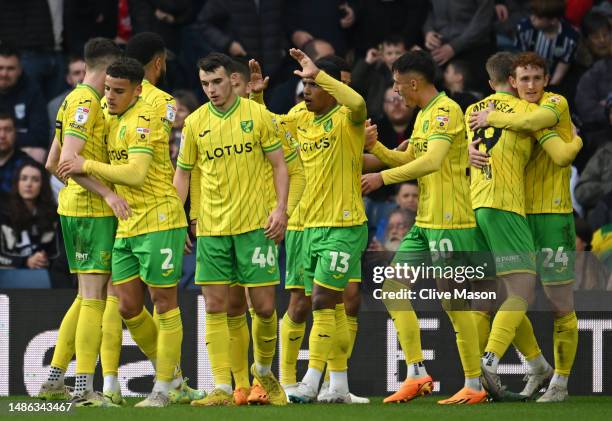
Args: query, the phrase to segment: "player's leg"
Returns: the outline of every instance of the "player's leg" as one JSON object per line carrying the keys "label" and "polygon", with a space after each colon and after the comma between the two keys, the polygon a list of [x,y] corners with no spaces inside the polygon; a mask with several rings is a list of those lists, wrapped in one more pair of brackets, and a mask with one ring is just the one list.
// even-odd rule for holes
{"label": "player's leg", "polygon": [[280,275],[277,262],[277,247],[272,240],[265,237],[263,229],[258,229],[249,232],[233,236],[233,243],[236,251],[237,271],[238,282],[247,288],[253,310],[252,329],[254,363],[251,369],[251,373],[258,382],[254,385],[248,398],[249,404],[265,404],[284,405],[288,402],[285,393],[271,370],[272,363],[276,349],[277,341],[277,316],[275,308],[275,286],[280,283]]}
{"label": "player's leg", "polygon": [[[79,281],[79,290],[75,299],[65,314],[60,325],[47,380],[42,385],[37,397],[47,400],[61,400],[70,399],[71,396],[64,384],[64,375],[75,353],[75,343],[76,329],[82,301],[80,283]],[[76,235],[77,227],[73,217],[69,217],[61,216],[60,219],[69,268],[71,273],[77,273],[80,266],[81,261],[76,259]]]}
{"label": "player's leg", "polygon": [[287,231],[285,236],[286,266],[285,288],[290,292],[290,296],[288,308],[281,321],[280,330],[281,349],[280,356],[280,381],[287,394],[297,387],[296,370],[297,362],[304,336],[307,317],[311,310],[311,298],[305,294],[303,274],[302,245],[303,231]]}
{"label": "player's leg", "polygon": [[213,391],[203,399],[192,401],[190,405],[199,406],[231,405],[233,403],[230,352],[230,340],[228,324],[228,307],[229,285],[236,279],[235,266],[235,253],[232,242],[231,236],[200,236],[197,240],[197,253],[195,283],[202,286],[202,293],[205,300],[206,322],[206,345],[215,385]]}
{"label": "player's leg", "polygon": [[535,225],[537,248],[541,254],[538,267],[541,281],[544,287],[544,291],[552,308],[554,316],[553,345],[555,366],[554,374],[544,395],[537,400],[541,403],[556,402],[564,401],[567,396],[567,386],[569,375],[575,359],[578,341],[578,321],[575,313],[573,288],[575,256],[575,230],[573,214],[562,214],[529,215],[530,225]]}
{"label": "player's leg", "polygon": [[230,342],[230,351],[231,371],[234,379],[235,387],[233,396],[235,405],[246,405],[250,389],[248,358],[248,354],[250,343],[250,335],[246,317],[246,313],[248,308],[245,288],[235,284],[229,287],[228,314],[228,326]]}
{"label": "player's leg", "polygon": [[[433,386],[432,378],[428,374],[424,364],[424,358],[421,347],[420,328],[416,314],[409,300],[400,301],[394,300],[385,300],[385,304],[396,329],[400,346],[403,352],[407,370],[407,376],[399,390],[384,399],[384,403],[406,402],[418,397],[431,393]],[[416,266],[429,261],[430,249],[424,230],[414,225],[403,239],[391,264],[406,264],[412,266]],[[410,288],[411,279],[386,279],[383,285],[383,291],[396,292]]]}
{"label": "player's leg", "polygon": [[330,373],[330,384],[328,393],[321,397],[321,401],[351,403],[347,373],[347,356],[349,344],[349,336],[343,299],[343,292],[350,280],[360,278],[361,256],[367,242],[367,227],[364,225],[347,228],[319,228],[305,230],[304,241],[309,244],[310,249],[306,251],[305,270],[305,284],[310,282],[314,284],[312,297],[313,319],[313,326],[309,339],[309,368],[296,392],[289,398],[295,402],[308,402],[314,399],[325,363],[328,362]]}
{"label": "player's leg", "polygon": [[106,399],[115,404],[125,404],[125,400],[121,397],[121,388],[118,379],[118,369],[122,345],[123,329],[121,316],[119,312],[119,299],[111,281],[108,282],[106,304],[102,321],[102,339],[100,349],[100,357],[104,379],[103,388],[103,393]]}
{"label": "player's leg", "polygon": [[497,371],[499,362],[514,339],[516,331],[526,314],[528,306],[533,301],[535,283],[534,242],[526,218],[514,213],[495,209],[481,208],[476,210],[476,219],[496,260],[496,270],[498,278],[505,289],[507,296],[494,317],[489,337],[481,363],[483,370],[483,385],[495,399],[500,399],[502,391],[501,384]]}
{"label": "player's leg", "polygon": [[[442,300],[442,305],[450,320],[456,335],[456,342],[465,378],[464,387],[450,398],[437,402],[441,404],[475,404],[486,401],[487,393],[483,390],[480,380],[480,357],[478,341],[478,333],[475,321],[467,300],[460,298],[456,299]],[[469,288],[464,268],[471,266],[473,260],[470,252],[465,250],[477,250],[476,239],[481,233],[478,228],[470,228],[466,229],[442,230],[425,229],[432,253],[432,263],[437,266],[455,268],[456,277],[452,279],[437,279],[437,286],[439,290],[453,293],[465,290]]]}

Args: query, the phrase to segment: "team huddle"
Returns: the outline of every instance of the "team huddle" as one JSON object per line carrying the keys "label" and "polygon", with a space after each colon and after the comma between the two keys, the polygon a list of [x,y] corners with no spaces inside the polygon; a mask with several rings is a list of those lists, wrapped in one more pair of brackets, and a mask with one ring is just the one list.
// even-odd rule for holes
{"label": "team huddle", "polygon": [[[165,74],[165,47],[159,35],[143,32],[130,39],[124,55],[110,40],[95,37],[85,45],[86,80],[69,94],[58,112],[55,136],[46,167],[66,183],[60,194],[58,211],[71,272],[78,275],[79,293],[61,323],[49,375],[38,396],[43,399],[72,399],[77,406],[124,406],[118,379],[123,324],[156,371],[153,390],[137,407],[164,407],[177,402],[195,406],[306,403],[369,403],[368,399],[350,394],[347,370],[358,328],[362,255],[369,241],[363,195],[386,185],[417,179],[421,191],[416,223],[403,240],[393,262],[420,264],[433,252],[484,252],[493,256],[495,272],[470,286],[475,290],[504,289],[502,305],[443,305],[454,327],[466,386],[439,404],[476,404],[487,400],[528,399],[548,385],[539,402],[563,401],[567,395],[567,382],[576,351],[578,333],[572,295],[574,235],[568,166],[583,145],[570,120],[566,99],[543,91],[548,81],[545,62],[534,54],[497,53],[486,62],[493,94],[470,107],[466,113],[434,85],[435,64],[426,52],[407,52],[393,63],[394,88],[408,106],[421,108],[406,150],[389,150],[376,140],[376,127],[368,122],[365,100],[342,80],[342,59],[330,55],[314,62],[298,48],[288,51],[302,69],[294,72],[304,83],[304,100],[283,116],[268,111],[262,96],[267,83],[257,62],[251,59],[247,72],[225,54],[212,53],[198,62],[200,82],[209,101],[185,119],[176,171],[170,159],[168,140],[176,112],[174,98],[156,87]],[[181,371],[182,320],[176,296],[184,254],[194,251],[187,229],[197,237],[195,283],[202,287],[206,313],[206,345],[215,387],[208,393],[190,388]],[[433,382],[424,365],[418,320],[409,303],[407,308],[389,308],[408,367],[406,381],[384,402],[406,402],[433,392]],[[554,309],[554,370],[543,357],[526,313],[534,294],[537,274]],[[519,395],[507,392],[497,373],[498,362],[512,343],[529,363],[528,382]],[[289,306],[280,323],[280,379],[271,370],[277,347],[276,285],[280,283],[277,246],[284,240],[286,258],[285,288],[290,292]],[[308,340],[309,360],[307,374],[298,382],[296,366],[309,313],[314,320]],[[74,354],[77,362],[74,392],[64,385],[64,374]],[[93,379],[99,354],[104,378],[103,393],[94,392]],[[152,315],[144,305],[146,289],[155,307]],[[385,288],[404,287],[398,280],[387,279]],[[252,338],[254,363],[249,367],[248,355]],[[184,204],[190,198],[189,218],[185,217]],[[252,321],[249,333],[246,312]]]}

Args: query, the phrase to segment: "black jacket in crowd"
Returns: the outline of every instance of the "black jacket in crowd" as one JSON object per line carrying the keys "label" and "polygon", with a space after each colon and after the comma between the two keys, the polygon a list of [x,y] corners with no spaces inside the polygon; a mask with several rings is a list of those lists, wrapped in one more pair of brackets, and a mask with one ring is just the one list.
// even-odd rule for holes
{"label": "black jacket in crowd", "polygon": [[4,0],[0,2],[0,39],[10,42],[18,48],[23,50],[44,51],[52,51],[55,43],[49,6],[47,0]]}

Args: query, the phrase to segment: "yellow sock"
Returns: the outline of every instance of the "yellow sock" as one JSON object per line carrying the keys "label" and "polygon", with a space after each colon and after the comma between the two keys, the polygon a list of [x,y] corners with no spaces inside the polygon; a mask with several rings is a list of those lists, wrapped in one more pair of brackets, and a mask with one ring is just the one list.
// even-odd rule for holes
{"label": "yellow sock", "polygon": [[132,337],[140,349],[151,362],[156,366],[157,352],[158,332],[152,317],[146,308],[143,307],[143,309],[140,314],[133,318],[123,320]]}
{"label": "yellow sock", "polygon": [[230,344],[230,350],[231,372],[233,376],[236,388],[248,388],[250,385],[248,367],[248,355],[250,343],[250,335],[245,313],[239,316],[227,317],[228,323],[228,328]]}
{"label": "yellow sock", "polygon": [[118,297],[108,295],[102,321],[102,337],[100,351],[100,356],[103,374],[104,376],[109,375],[117,376],[122,343],[122,322],[119,310]]}
{"label": "yellow sock", "polygon": [[277,315],[275,311],[270,318],[265,319],[255,314],[252,325],[254,356],[254,361],[263,366],[271,366],[275,354],[277,339]]}
{"label": "yellow sock", "polygon": [[416,314],[413,310],[389,310],[390,315],[394,323],[398,335],[398,339],[404,355],[406,364],[411,364],[423,361],[424,359],[421,347],[420,328]]}
{"label": "yellow sock", "polygon": [[517,328],[513,342],[513,344],[516,348],[527,360],[531,360],[541,354],[541,350],[536,339],[532,325],[526,314]]}
{"label": "yellow sock", "polygon": [[183,335],[182,323],[180,310],[178,307],[158,315],[159,319],[159,326],[157,346],[157,354],[156,377],[162,381],[172,381],[175,376],[175,369],[179,364]]}
{"label": "yellow sock", "polygon": [[296,323],[292,321],[288,313],[285,313],[281,321],[280,334],[281,339],[280,368],[280,383],[284,385],[293,384],[297,383],[296,374],[296,366],[299,353],[305,332],[306,323]]}
{"label": "yellow sock", "polygon": [[483,355],[485,350],[486,345],[488,341],[491,328],[491,319],[490,315],[486,312],[480,311],[472,311],[471,313],[475,323],[478,335],[479,351],[479,355]]}
{"label": "yellow sock", "polygon": [[333,344],[333,338],[336,329],[335,310],[332,309],[313,310],[313,324],[309,338],[309,368],[313,368],[322,372],[324,368]]}
{"label": "yellow sock", "polygon": [[63,318],[59,328],[58,335],[51,364],[52,367],[55,367],[66,371],[69,364],[75,353],[75,341],[76,331],[82,300],[80,295],[77,296]]}
{"label": "yellow sock", "polygon": [[231,379],[230,342],[229,334],[227,313],[206,313],[206,339],[208,355],[210,361],[211,369],[214,379],[215,385],[232,385]]}
{"label": "yellow sock", "polygon": [[344,304],[337,304],[335,308],[335,312],[336,330],[333,339],[333,343],[329,354],[327,367],[329,371],[347,371],[347,355],[349,344],[349,336],[348,327]]}
{"label": "yellow sock", "polygon": [[158,331],[159,331],[160,323],[159,318],[159,314],[158,314],[156,309],[154,305],[153,310],[153,315],[152,313],[153,320]]}
{"label": "yellow sock", "polygon": [[578,321],[575,312],[563,316],[554,320],[554,331],[553,336],[555,368],[555,373],[559,375],[569,376],[571,369],[573,365],[576,353],[578,341]]}
{"label": "yellow sock", "polygon": [[75,348],[77,360],[76,374],[93,374],[96,368],[102,335],[102,320],[105,307],[105,301],[96,299],[83,299],[81,305],[81,309],[77,326],[75,340]]}
{"label": "yellow sock", "polygon": [[358,321],[356,316],[346,316],[348,328],[349,340],[347,355],[347,359],[350,359],[353,351],[358,329]]}
{"label": "yellow sock", "polygon": [[480,353],[478,347],[478,334],[474,318],[470,311],[446,311],[447,314],[452,324],[456,334],[456,341],[465,377],[468,378],[480,377]]}
{"label": "yellow sock", "polygon": [[525,315],[528,305],[524,299],[518,296],[509,296],[501,306],[494,318],[488,342],[484,352],[492,352],[501,360],[507,349],[514,339],[517,327],[521,324],[522,320]]}

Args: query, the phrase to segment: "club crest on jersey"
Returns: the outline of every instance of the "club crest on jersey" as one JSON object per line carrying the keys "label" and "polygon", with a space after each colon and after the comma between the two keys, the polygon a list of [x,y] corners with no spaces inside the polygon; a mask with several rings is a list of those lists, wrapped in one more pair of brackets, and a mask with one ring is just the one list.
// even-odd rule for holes
{"label": "club crest on jersey", "polygon": [[423,122],[423,127],[422,131],[424,132],[428,132],[427,131],[429,127],[429,120],[425,120],[424,124]]}
{"label": "club crest on jersey", "polygon": [[325,131],[326,132],[330,132],[332,130],[333,126],[333,121],[334,120],[330,119],[324,123],[323,127]]}
{"label": "club crest on jersey", "polygon": [[557,96],[553,96],[549,98],[549,101],[557,105],[560,103],[560,98]]}
{"label": "club crest on jersey", "polygon": [[79,106],[76,110],[74,117],[75,122],[79,124],[85,124],[88,118],[89,110],[90,112],[89,108],[83,106]]}
{"label": "club crest on jersey", "polygon": [[246,121],[241,121],[241,127],[243,132],[248,133],[252,132],[253,128],[253,122],[252,120],[248,120]]}

